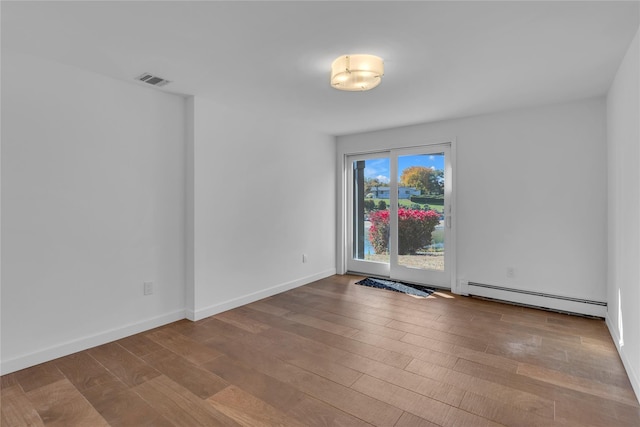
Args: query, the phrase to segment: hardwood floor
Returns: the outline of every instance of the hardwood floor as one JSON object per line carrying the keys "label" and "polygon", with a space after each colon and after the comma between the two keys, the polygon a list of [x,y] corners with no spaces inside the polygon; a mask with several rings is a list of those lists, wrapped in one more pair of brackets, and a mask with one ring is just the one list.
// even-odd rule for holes
{"label": "hardwood floor", "polygon": [[640,426],[640,408],[604,322],[457,296],[442,291],[425,300],[397,293],[354,285],[360,276],[334,276],[197,322],[181,321],[2,377],[1,426],[12,426],[362,426],[367,425],[407,427],[430,426]]}

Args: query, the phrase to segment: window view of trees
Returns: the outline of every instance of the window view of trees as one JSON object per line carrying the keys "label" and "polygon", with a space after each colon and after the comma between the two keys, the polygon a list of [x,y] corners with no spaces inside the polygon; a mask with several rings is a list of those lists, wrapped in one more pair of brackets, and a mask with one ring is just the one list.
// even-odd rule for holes
{"label": "window view of trees", "polygon": [[[444,193],[445,187],[444,164],[444,152],[425,155],[398,156],[398,162],[397,191],[398,216],[397,227],[397,252],[399,265],[434,270],[444,270]],[[363,245],[357,253],[358,259],[389,263],[390,209],[391,192],[389,159],[374,159],[361,162],[356,169],[361,172],[359,208],[363,214],[363,224],[356,230],[364,230],[362,237],[355,236],[354,242],[360,238]]]}
{"label": "window view of trees", "polygon": [[438,170],[422,166],[412,166],[403,170],[400,179],[401,185],[408,187],[413,187],[421,191],[422,195],[444,195],[444,173],[442,170]]}
{"label": "window view of trees", "polygon": [[364,185],[365,194],[371,194],[375,193],[375,188],[383,187],[387,186],[388,188],[388,183],[381,182],[379,179],[375,178],[365,178]]}

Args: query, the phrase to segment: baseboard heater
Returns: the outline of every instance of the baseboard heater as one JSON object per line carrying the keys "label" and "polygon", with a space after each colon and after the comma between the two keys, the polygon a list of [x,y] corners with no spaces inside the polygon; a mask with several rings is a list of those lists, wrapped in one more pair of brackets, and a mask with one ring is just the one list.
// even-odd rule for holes
{"label": "baseboard heater", "polygon": [[520,305],[565,313],[592,316],[604,318],[606,315],[607,303],[602,301],[598,301],[532,291],[485,284],[474,282],[468,282],[468,294],[471,296],[476,296]]}

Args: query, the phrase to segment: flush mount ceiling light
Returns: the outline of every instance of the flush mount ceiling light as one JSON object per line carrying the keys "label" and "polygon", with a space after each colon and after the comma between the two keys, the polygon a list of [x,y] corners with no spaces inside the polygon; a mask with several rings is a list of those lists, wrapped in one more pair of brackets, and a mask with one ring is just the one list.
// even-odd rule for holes
{"label": "flush mount ceiling light", "polygon": [[343,55],[334,60],[332,64],[331,81],[331,86],[339,90],[352,91],[364,91],[372,89],[379,85],[384,72],[384,68],[383,59],[374,55],[358,54],[356,55]]}

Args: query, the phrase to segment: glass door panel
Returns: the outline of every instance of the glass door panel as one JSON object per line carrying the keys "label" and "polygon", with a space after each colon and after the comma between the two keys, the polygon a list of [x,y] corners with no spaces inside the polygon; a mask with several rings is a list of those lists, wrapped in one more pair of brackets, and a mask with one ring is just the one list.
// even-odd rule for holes
{"label": "glass door panel", "polygon": [[452,251],[451,238],[451,172],[450,143],[415,148],[394,150],[382,153],[358,156],[351,156],[347,159],[350,169],[349,173],[348,234],[347,269],[352,272],[381,276],[423,284],[450,287],[450,270],[447,252]]}
{"label": "glass door panel", "polygon": [[[390,160],[387,153],[382,154],[353,157],[348,158],[352,170],[350,192],[352,202],[350,208],[351,216],[351,250],[348,259],[348,267],[350,271],[359,272],[375,275],[388,276],[389,272],[390,255],[388,250],[389,234],[389,201],[391,189],[390,184]],[[386,217],[386,225],[379,221]]]}
{"label": "glass door panel", "polygon": [[451,169],[449,144],[440,144],[424,147],[391,151],[391,160],[395,187],[391,210],[392,220],[390,274],[392,278],[413,282],[447,287],[451,287],[447,255],[450,244],[451,206]]}
{"label": "glass door panel", "polygon": [[411,268],[430,270],[444,271],[445,242],[444,229],[444,176],[445,154],[441,153],[406,155],[398,156],[398,265]]}

